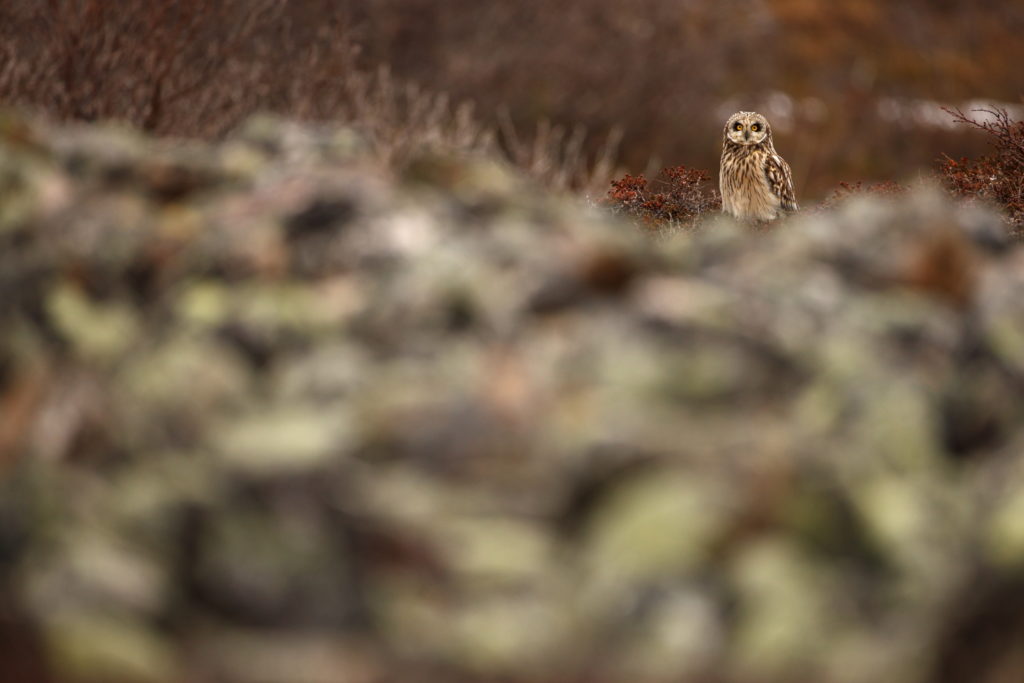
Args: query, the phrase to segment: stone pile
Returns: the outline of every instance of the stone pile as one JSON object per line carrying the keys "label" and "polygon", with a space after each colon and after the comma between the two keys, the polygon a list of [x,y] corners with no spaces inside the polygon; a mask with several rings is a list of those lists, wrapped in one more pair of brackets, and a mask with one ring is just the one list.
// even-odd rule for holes
{"label": "stone pile", "polygon": [[55,128],[6,112],[0,116],[0,658],[19,681],[296,683],[403,682],[939,682],[1024,680],[1024,301],[1024,251],[1007,243],[999,217],[923,190],[896,204],[862,198],[758,233],[720,220],[657,243],[611,217],[547,193],[487,159],[423,157],[398,174],[374,168],[354,134],[261,118],[218,145],[156,141],[110,128]]}

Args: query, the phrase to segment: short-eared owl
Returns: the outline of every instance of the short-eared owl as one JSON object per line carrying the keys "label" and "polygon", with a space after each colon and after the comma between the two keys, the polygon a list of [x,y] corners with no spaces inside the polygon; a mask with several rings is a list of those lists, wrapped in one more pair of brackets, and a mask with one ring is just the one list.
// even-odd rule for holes
{"label": "short-eared owl", "polygon": [[798,210],[790,167],[774,149],[769,123],[763,115],[755,112],[737,112],[728,119],[725,128],[720,170],[720,186],[723,211],[741,220],[771,221],[786,213]]}

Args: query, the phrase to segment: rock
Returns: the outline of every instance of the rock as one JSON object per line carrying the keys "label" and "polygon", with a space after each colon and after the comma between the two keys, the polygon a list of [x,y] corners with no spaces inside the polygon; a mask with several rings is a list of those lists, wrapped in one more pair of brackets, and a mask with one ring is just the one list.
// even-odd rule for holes
{"label": "rock", "polygon": [[[983,683],[1024,678],[1019,659],[1002,654],[1024,631],[997,608],[1021,600],[1024,421],[1024,255],[998,234],[998,218],[925,189],[898,203],[860,198],[753,235],[724,219],[654,242],[619,220],[544,191],[494,161],[432,153],[395,172],[378,167],[352,131],[262,118],[218,143],[173,143],[105,127],[61,128],[5,111],[0,122],[0,492],[0,627],[38,644],[23,654],[60,682],[220,680],[233,683],[380,681],[788,681],[924,683],[948,661],[976,661]],[[998,589],[983,611],[966,609],[979,576]],[[1003,627],[982,629],[989,613]]]}

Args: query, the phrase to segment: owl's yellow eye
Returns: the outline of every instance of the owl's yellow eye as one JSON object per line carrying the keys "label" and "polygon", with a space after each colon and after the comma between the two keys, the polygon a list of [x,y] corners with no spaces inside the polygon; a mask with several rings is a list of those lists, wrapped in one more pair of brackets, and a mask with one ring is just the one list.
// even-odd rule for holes
{"label": "owl's yellow eye", "polygon": [[741,131],[743,127],[742,123],[738,122],[734,124],[733,129],[737,131]]}
{"label": "owl's yellow eye", "polygon": [[756,123],[751,126],[751,130],[755,132],[756,132],[760,131],[761,125]]}

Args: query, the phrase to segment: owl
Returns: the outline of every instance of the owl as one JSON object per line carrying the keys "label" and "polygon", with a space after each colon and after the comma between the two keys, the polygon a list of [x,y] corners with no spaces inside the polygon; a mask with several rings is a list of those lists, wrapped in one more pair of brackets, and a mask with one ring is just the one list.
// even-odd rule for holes
{"label": "owl", "polygon": [[725,126],[720,171],[720,187],[723,211],[741,220],[760,222],[771,221],[787,213],[798,210],[790,167],[774,149],[769,123],[763,115],[755,112],[737,112],[730,117]]}

